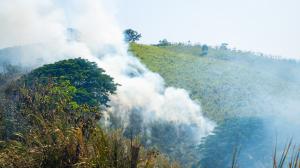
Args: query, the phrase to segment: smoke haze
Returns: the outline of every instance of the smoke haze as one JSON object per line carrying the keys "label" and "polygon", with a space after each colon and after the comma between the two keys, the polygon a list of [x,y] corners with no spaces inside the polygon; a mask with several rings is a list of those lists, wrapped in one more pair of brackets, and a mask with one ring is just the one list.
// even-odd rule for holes
{"label": "smoke haze", "polygon": [[[134,108],[141,108],[140,112],[145,123],[160,120],[192,125],[196,125],[196,131],[195,135],[197,139],[208,135],[213,129],[215,124],[202,116],[200,105],[189,98],[189,94],[185,90],[171,87],[166,88],[163,79],[157,74],[151,72],[135,58],[127,54],[127,47],[123,40],[123,35],[113,17],[104,8],[100,0],[68,0],[63,2],[46,0],[31,0],[25,2],[21,0],[2,0],[0,3],[1,8],[0,15],[0,21],[1,25],[0,34],[0,48],[22,46],[17,48],[19,57],[9,58],[11,62],[31,67],[36,67],[46,63],[51,63],[63,59],[81,57],[97,63],[102,68],[120,85],[117,90],[117,94],[111,97],[111,103],[112,107],[109,112],[121,117],[125,120]],[[79,32],[75,40],[68,35],[68,27]]]}

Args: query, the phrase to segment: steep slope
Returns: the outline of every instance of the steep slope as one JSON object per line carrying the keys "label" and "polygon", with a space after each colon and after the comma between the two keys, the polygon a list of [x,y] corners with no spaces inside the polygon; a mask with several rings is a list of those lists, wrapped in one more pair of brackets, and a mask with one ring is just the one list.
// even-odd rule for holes
{"label": "steep slope", "polygon": [[288,60],[278,60],[265,57],[249,52],[234,51],[226,49],[221,49],[209,48],[208,55],[201,57],[201,46],[179,45],[159,46],[155,46],[136,44],[131,44],[130,52],[136,56],[153,71],[159,73],[166,81],[167,85],[180,87],[188,90],[193,98],[201,102],[203,113],[210,118],[219,121],[236,116],[251,116],[255,115],[268,114],[279,110],[276,106],[277,102],[282,102],[281,98],[299,100],[299,79],[297,75],[299,65],[296,61]]}

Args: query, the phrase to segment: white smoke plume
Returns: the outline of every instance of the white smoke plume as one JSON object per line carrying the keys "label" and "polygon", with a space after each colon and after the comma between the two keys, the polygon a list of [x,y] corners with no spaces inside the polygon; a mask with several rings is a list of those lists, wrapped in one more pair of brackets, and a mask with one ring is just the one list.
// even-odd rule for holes
{"label": "white smoke plume", "polygon": [[[23,53],[20,61],[24,64],[36,65],[40,65],[44,63],[50,63],[59,60],[69,58],[81,57],[97,63],[102,68],[116,80],[114,81],[122,85],[118,87],[117,94],[111,97],[111,112],[117,114],[125,119],[133,108],[142,108],[141,112],[145,122],[149,122],[157,120],[162,120],[197,125],[197,133],[200,138],[209,134],[213,129],[215,124],[202,116],[200,105],[190,99],[188,93],[184,90],[171,87],[166,87],[162,78],[157,74],[150,71],[135,58],[127,53],[127,47],[125,43],[124,45],[122,32],[119,28],[113,16],[106,12],[102,2],[99,0],[67,0],[63,1],[39,0],[1,0],[0,3],[0,48],[26,45],[32,46]],[[70,27],[76,29],[80,34],[79,40],[70,42],[67,35],[66,31]]]}

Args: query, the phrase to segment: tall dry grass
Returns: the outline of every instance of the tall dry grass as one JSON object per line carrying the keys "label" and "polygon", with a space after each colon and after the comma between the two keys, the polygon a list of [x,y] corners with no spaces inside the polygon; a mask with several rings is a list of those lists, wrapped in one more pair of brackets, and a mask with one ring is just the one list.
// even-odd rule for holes
{"label": "tall dry grass", "polygon": [[[1,116],[10,116],[8,117],[2,117],[0,121],[1,128],[0,151],[0,167],[11,168],[27,168],[49,167],[58,168],[62,167],[71,168],[75,167],[100,168],[137,168],[141,167],[154,168],[176,168],[180,166],[175,163],[171,163],[167,157],[153,150],[147,150],[143,148],[137,138],[127,139],[122,136],[122,131],[118,130],[107,132],[102,129],[97,123],[101,113],[100,108],[91,107],[87,105],[79,105],[72,101],[72,96],[75,89],[68,83],[64,83],[60,85],[49,83],[47,86],[35,85],[34,88],[28,88],[21,85],[13,84],[7,91],[7,103],[1,105]],[[4,132],[9,132],[6,134],[1,134]]]}

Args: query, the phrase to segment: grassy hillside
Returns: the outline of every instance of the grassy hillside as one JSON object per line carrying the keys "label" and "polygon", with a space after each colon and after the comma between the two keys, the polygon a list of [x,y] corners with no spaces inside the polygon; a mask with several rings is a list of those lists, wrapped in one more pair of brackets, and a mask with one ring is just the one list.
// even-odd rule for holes
{"label": "grassy hillside", "polygon": [[144,63],[151,70],[160,74],[169,86],[174,86],[183,88],[189,91],[192,98],[201,102],[204,114],[215,121],[219,121],[236,116],[251,116],[274,111],[274,105],[281,100],[273,97],[284,97],[284,95],[288,95],[299,100],[299,79],[297,75],[299,65],[296,61],[288,60],[282,60],[272,59],[248,52],[235,51],[227,49],[223,49],[209,48],[207,55],[201,57],[201,45],[179,45],[155,46],[136,44],[131,44],[130,51]]}

